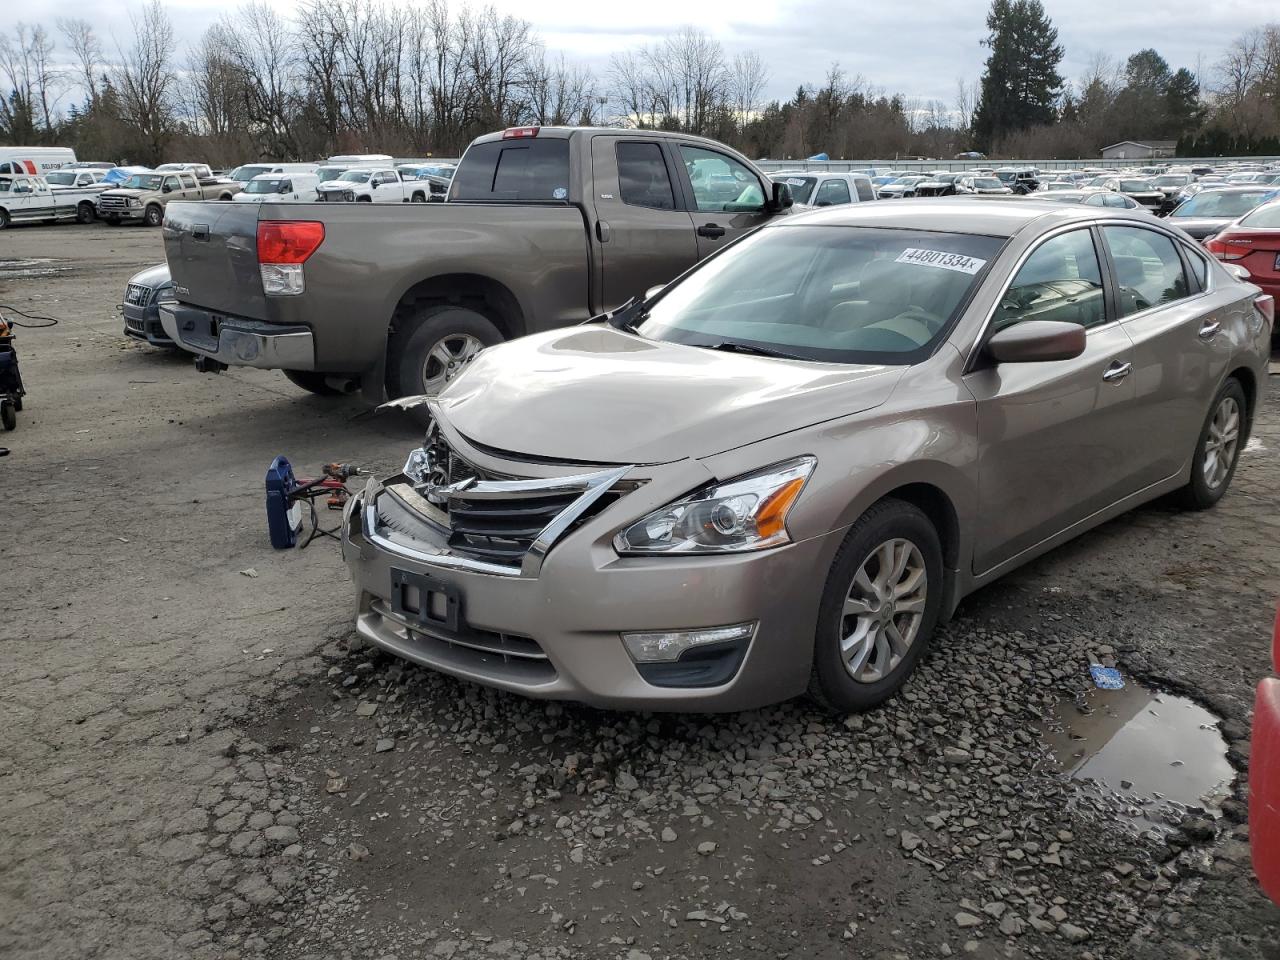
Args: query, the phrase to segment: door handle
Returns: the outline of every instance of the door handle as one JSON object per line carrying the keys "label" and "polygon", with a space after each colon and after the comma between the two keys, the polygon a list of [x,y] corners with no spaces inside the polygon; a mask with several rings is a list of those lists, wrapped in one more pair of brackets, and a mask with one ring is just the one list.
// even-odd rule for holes
{"label": "door handle", "polygon": [[708,223],[697,228],[697,235],[712,239],[717,239],[723,237],[726,233],[725,228],[715,223]]}
{"label": "door handle", "polygon": [[1115,383],[1119,382],[1126,378],[1131,372],[1132,366],[1131,362],[1125,362],[1113,361],[1103,374],[1101,378],[1105,381]]}
{"label": "door handle", "polygon": [[1198,331],[1198,335],[1202,340],[1207,341],[1212,340],[1218,333],[1221,329],[1221,322],[1211,319],[1204,322]]}
{"label": "door handle", "polygon": [[609,241],[611,234],[609,224],[602,220],[596,221],[596,233],[598,240],[602,243]]}

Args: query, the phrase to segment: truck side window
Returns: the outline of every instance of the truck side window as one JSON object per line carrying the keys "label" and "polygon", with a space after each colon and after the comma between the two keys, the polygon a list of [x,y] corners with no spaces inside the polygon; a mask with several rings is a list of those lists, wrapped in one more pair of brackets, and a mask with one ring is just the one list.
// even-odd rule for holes
{"label": "truck side window", "polygon": [[875,199],[875,194],[869,179],[860,177],[855,180],[855,188],[859,201],[871,201]]}
{"label": "truck side window", "polygon": [[815,205],[819,206],[826,205],[838,205],[851,203],[851,196],[846,182],[842,180],[828,180],[821,183],[815,198]]}
{"label": "truck side window", "polygon": [[681,146],[681,152],[693,191],[698,210],[705,212],[750,212],[764,210],[765,195],[759,180],[746,166],[727,156],[699,147]]}
{"label": "truck side window", "polygon": [[616,146],[616,153],[621,201],[628,204],[662,210],[675,210],[675,204],[673,188],[660,146],[655,143],[620,142]]}
{"label": "truck side window", "polygon": [[180,189],[180,182],[177,176],[168,176],[164,178],[163,185],[165,187],[174,190]]}

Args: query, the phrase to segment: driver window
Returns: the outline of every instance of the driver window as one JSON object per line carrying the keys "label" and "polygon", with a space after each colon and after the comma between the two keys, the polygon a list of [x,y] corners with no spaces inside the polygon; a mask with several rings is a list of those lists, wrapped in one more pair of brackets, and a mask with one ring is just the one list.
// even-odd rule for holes
{"label": "driver window", "polygon": [[730,157],[698,147],[681,146],[681,153],[690,181],[698,210],[704,212],[758,212],[763,210],[765,203],[765,193],[758,179],[747,167]]}
{"label": "driver window", "polygon": [[815,206],[847,204],[851,202],[851,198],[847,183],[842,180],[827,180],[821,184],[815,197]]}
{"label": "driver window", "polygon": [[1051,320],[1077,323],[1087,328],[1105,323],[1104,294],[1098,257],[1089,230],[1080,229],[1051,238],[1034,251],[1024,263],[1005,292],[992,320],[991,333],[1016,323],[1028,320]]}
{"label": "driver window", "polygon": [[176,190],[180,188],[179,179],[175,176],[167,176],[163,182],[163,186],[172,190]]}
{"label": "driver window", "polygon": [[286,181],[280,185],[278,192],[282,194],[288,193],[292,192],[293,188],[291,182]]}

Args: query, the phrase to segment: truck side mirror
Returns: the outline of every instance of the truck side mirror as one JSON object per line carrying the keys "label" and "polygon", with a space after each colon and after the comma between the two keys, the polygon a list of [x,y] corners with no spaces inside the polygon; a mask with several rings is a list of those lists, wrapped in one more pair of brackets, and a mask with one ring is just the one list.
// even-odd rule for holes
{"label": "truck side mirror", "polygon": [[172,192],[172,187],[166,184],[162,188],[162,193],[168,193]]}
{"label": "truck side mirror", "polygon": [[773,182],[770,201],[767,208],[770,213],[779,213],[791,208],[795,203],[789,186],[785,183]]}

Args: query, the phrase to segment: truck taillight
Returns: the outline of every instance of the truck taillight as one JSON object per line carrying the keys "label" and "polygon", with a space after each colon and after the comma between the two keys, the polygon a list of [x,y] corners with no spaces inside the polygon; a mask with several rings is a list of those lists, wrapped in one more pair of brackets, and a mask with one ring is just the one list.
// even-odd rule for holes
{"label": "truck taillight", "polygon": [[502,132],[502,139],[536,138],[540,131],[540,126],[524,126],[508,128]]}
{"label": "truck taillight", "polygon": [[257,228],[257,251],[259,264],[303,264],[324,241],[325,231],[323,223],[316,221],[260,221]]}
{"label": "truck taillight", "polygon": [[257,251],[264,294],[271,296],[295,296],[305,292],[304,262],[318,249],[325,237],[324,224],[317,221],[260,221],[257,230]]}

